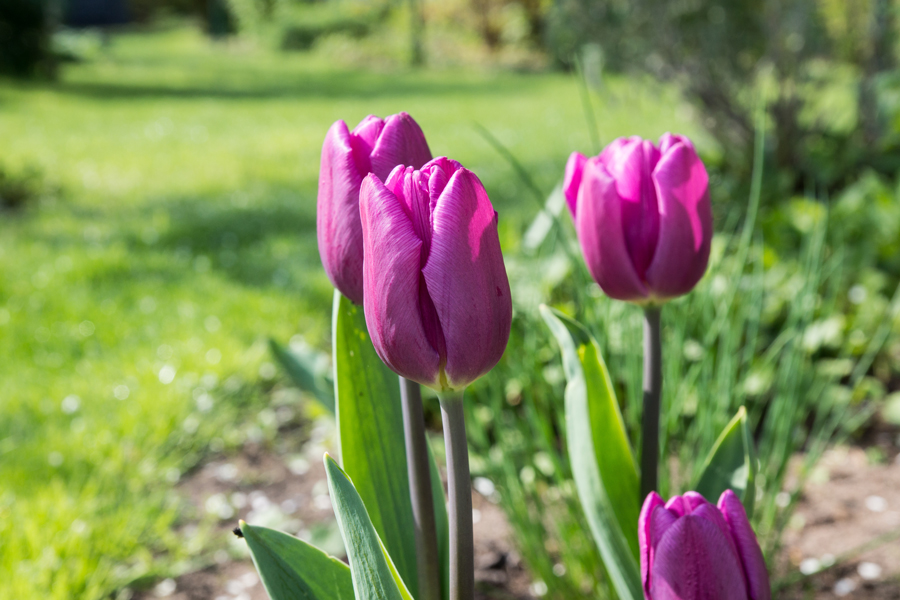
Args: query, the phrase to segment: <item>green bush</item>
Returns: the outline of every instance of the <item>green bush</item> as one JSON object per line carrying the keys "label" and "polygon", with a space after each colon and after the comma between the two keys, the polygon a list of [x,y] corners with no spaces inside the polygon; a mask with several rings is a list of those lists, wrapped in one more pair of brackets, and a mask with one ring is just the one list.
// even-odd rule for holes
{"label": "green bush", "polygon": [[885,78],[895,69],[897,49],[896,2],[892,0],[803,0],[792,2],[758,2],[754,0],[701,0],[689,3],[660,0],[558,0],[548,18],[548,46],[558,61],[570,65],[586,43],[600,44],[605,65],[614,70],[641,71],[678,84],[700,112],[703,124],[720,142],[727,170],[746,180],[751,162],[756,106],[765,101],[772,130],[769,142],[770,163],[777,171],[781,191],[796,192],[813,183],[837,190],[855,178],[862,167],[872,167],[888,175],[899,166],[896,144],[888,143],[892,128],[886,110]]}

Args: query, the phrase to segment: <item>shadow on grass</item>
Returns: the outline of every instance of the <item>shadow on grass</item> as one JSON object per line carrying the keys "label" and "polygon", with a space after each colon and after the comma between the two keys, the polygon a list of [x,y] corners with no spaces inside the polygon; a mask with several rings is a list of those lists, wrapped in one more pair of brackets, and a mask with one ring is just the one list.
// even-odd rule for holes
{"label": "shadow on grass", "polygon": [[320,267],[316,240],[315,199],[298,198],[294,192],[277,191],[268,195],[268,200],[244,206],[241,202],[217,201],[179,200],[148,206],[138,217],[139,222],[152,220],[151,214],[163,210],[168,214],[169,226],[157,235],[152,226],[130,230],[126,239],[133,251],[139,253],[170,253],[176,269],[192,273],[214,270],[245,286],[270,287],[303,290],[309,286],[309,271]]}
{"label": "shadow on grass", "polygon": [[435,75],[415,73],[374,73],[359,71],[336,71],[321,73],[296,70],[254,70],[238,66],[226,71],[220,68],[207,69],[203,75],[169,83],[136,81],[132,82],[111,80],[95,81],[66,81],[55,84],[31,84],[67,94],[98,100],[144,99],[190,99],[194,98],[232,100],[254,99],[357,98],[403,97],[420,96],[435,97],[459,95],[473,95],[510,94],[519,90],[532,89],[533,85],[524,78],[513,78],[506,76],[466,81],[446,74],[439,79]]}
{"label": "shadow on grass", "polygon": [[131,209],[117,207],[113,210],[91,207],[59,205],[76,223],[74,227],[45,229],[38,224],[28,232],[62,256],[68,248],[87,246],[104,254],[116,244],[124,244],[127,251],[126,258],[111,249],[108,260],[100,259],[91,273],[92,284],[101,288],[107,285],[120,286],[125,280],[155,281],[181,285],[200,274],[210,272],[224,276],[239,285],[301,292],[316,304],[330,301],[330,290],[323,287],[327,280],[321,270],[316,238],[315,197],[309,197],[292,190],[275,188],[263,190],[255,200],[239,194],[223,197],[199,197],[155,200]]}

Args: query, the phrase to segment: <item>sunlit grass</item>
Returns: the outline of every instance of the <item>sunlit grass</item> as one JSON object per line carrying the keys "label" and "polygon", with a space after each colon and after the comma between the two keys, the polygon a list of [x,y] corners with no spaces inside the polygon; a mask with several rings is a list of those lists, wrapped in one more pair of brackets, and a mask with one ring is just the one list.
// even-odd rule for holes
{"label": "sunlit grass", "polygon": [[[13,168],[38,167],[49,182],[47,196],[19,213],[0,213],[0,541],[0,598],[103,598],[122,584],[159,572],[198,549],[172,531],[182,516],[172,485],[206,452],[234,447],[267,428],[254,414],[265,406],[267,384],[258,369],[266,359],[265,337],[286,339],[298,331],[326,350],[331,287],[320,269],[315,241],[315,196],[321,140],[331,122],[342,117],[353,126],[365,115],[409,111],[422,125],[434,153],[456,157],[482,177],[502,216],[505,240],[514,242],[535,211],[533,199],[471,124],[479,121],[515,153],[539,184],[549,190],[559,178],[570,150],[591,151],[576,80],[566,74],[523,75],[489,71],[397,72],[336,71],[320,56],[266,54],[240,43],[212,44],[191,27],[177,27],[150,33],[115,36],[109,49],[96,48],[86,62],[65,67],[59,83],[4,84],[0,88],[0,163]],[[693,133],[673,94],[612,79],[597,110],[603,136],[638,134],[654,137],[669,129]],[[207,392],[215,403],[195,401]]]}

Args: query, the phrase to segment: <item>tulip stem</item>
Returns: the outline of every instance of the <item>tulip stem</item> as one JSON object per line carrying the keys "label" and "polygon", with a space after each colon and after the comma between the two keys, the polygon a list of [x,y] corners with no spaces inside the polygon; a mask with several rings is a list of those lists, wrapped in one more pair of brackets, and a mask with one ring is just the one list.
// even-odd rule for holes
{"label": "tulip stem", "polygon": [[641,502],[652,492],[657,490],[658,484],[659,435],[660,423],[660,405],[662,378],[660,306],[649,306],[644,309],[643,366],[643,401],[641,467]]}
{"label": "tulip stem", "polygon": [[414,520],[416,547],[416,554],[419,594],[421,600],[441,600],[440,561],[438,550],[433,496],[431,484],[430,467],[420,387],[417,382],[400,377],[400,387],[411,501]]}
{"label": "tulip stem", "polygon": [[439,393],[442,415],[448,475],[450,564],[449,569],[450,589],[449,600],[472,600],[474,596],[474,553],[471,485],[463,406],[463,392]]}

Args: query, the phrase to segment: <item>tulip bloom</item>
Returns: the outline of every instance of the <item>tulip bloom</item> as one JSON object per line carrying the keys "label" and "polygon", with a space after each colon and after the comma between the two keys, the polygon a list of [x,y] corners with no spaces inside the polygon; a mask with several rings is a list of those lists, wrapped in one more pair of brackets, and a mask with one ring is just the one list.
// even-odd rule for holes
{"label": "tulip bloom", "polygon": [[731,490],[725,490],[715,507],[695,491],[674,497],[666,503],[654,492],[646,497],[639,519],[639,539],[643,587],[646,600],[770,600],[771,594],[768,575],[762,553],[741,502]]}
{"label": "tulip bloom", "polygon": [[707,267],[712,235],[712,221],[706,170],[687,137],[665,134],[660,139],[658,147],[638,137],[616,139],[599,156],[588,158],[576,152],[571,155],[566,167],[564,191],[589,271],[606,294],[612,298],[643,304],[658,304],[689,292],[701,278]]}
{"label": "tulip bloom", "polygon": [[359,192],[364,251],[364,306],[367,325],[376,351],[385,363],[399,375],[441,391],[460,390],[492,368],[501,357],[509,338],[512,308],[510,290],[499,241],[496,214],[479,178],[455,161],[440,156],[419,169],[397,166],[383,184],[375,173],[366,177]]}
{"label": "tulip bloom", "polygon": [[327,276],[338,290],[356,304],[363,303],[363,248],[359,209],[359,191],[363,179],[370,172],[383,179],[398,165],[410,165],[419,168],[431,159],[431,154],[423,133],[418,124],[405,111],[383,120],[370,114],[351,132],[343,120],[336,121],[328,131],[322,148],[317,205],[317,234],[319,251]]}

